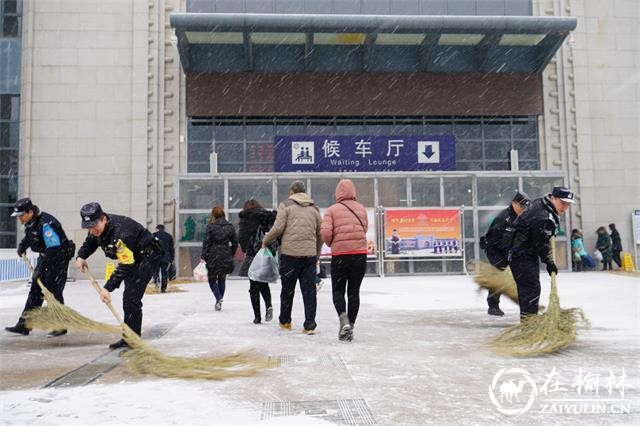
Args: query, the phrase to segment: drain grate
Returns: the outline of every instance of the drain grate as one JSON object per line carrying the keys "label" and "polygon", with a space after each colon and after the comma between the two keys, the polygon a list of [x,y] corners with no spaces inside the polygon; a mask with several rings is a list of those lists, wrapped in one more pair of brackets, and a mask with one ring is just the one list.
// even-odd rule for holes
{"label": "drain grate", "polygon": [[115,351],[111,350],[92,361],[50,382],[43,386],[44,388],[57,387],[66,387],[83,386],[91,383],[114,368],[120,363],[119,350]]}
{"label": "drain grate", "polygon": [[[90,362],[76,369],[57,378],[43,386],[44,388],[55,387],[66,387],[83,386],[93,382],[117,366],[121,360],[119,357],[121,350],[109,350],[109,351]],[[144,338],[148,340],[155,340],[166,334],[176,325],[162,324],[152,326],[144,335]]]}
{"label": "drain grate", "polygon": [[350,425],[376,424],[371,412],[364,399],[346,399],[344,400],[295,401],[277,402],[269,402],[263,403],[261,415],[261,420],[270,419],[274,417],[293,416],[303,415],[318,418],[335,424]]}
{"label": "drain grate", "polygon": [[328,355],[312,356],[288,355],[284,355],[277,357],[270,357],[270,364],[274,366],[288,366],[292,367],[297,366],[322,366],[345,367],[343,360],[338,354],[326,354]]}

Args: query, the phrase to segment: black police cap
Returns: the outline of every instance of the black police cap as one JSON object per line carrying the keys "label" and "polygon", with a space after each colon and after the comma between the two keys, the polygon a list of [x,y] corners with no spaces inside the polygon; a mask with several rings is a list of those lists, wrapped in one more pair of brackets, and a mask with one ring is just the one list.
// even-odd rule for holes
{"label": "black police cap", "polygon": [[529,205],[531,201],[529,197],[526,193],[522,191],[516,190],[515,196],[513,197],[512,201],[524,206],[528,206]]}
{"label": "black police cap", "polygon": [[99,220],[104,214],[104,213],[99,203],[95,202],[84,204],[80,210],[81,220],[82,218],[81,225],[82,229],[92,228],[96,226]]}
{"label": "black police cap", "polygon": [[19,216],[28,211],[33,209],[33,204],[31,199],[27,197],[18,200],[15,202],[13,210],[11,216]]}
{"label": "black police cap", "polygon": [[552,191],[551,195],[562,200],[564,202],[573,204],[575,202],[574,199],[574,193],[567,188],[563,187],[554,187]]}

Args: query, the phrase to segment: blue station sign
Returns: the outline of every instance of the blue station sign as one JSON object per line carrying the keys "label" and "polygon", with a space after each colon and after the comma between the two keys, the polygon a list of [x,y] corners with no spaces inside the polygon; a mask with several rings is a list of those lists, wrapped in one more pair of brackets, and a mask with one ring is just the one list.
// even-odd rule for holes
{"label": "blue station sign", "polygon": [[274,172],[348,172],[397,171],[436,171],[455,170],[455,138],[449,135],[440,135],[436,136],[276,136],[274,147]]}

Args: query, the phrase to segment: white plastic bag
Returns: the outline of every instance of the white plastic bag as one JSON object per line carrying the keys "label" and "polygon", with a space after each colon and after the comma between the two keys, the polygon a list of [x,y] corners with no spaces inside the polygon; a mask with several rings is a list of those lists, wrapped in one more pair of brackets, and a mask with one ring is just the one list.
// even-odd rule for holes
{"label": "white plastic bag", "polygon": [[200,262],[193,271],[193,278],[197,281],[203,282],[208,281],[208,271],[205,262]]}
{"label": "white plastic bag", "polygon": [[603,256],[600,250],[596,249],[593,254],[593,258],[597,261],[599,262],[603,260]]}
{"label": "white plastic bag", "polygon": [[255,256],[248,270],[248,277],[253,281],[274,283],[279,279],[278,264],[278,260],[269,248],[261,248]]}

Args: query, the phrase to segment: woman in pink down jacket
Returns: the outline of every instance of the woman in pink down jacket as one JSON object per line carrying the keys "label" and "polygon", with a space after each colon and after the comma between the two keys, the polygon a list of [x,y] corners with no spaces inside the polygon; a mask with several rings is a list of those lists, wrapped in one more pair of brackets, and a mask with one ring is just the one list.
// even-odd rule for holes
{"label": "woman in pink down jacket", "polygon": [[[359,293],[361,283],[366,271],[367,246],[366,233],[368,226],[368,219],[364,206],[356,201],[356,190],[352,180],[344,179],[338,183],[335,193],[336,203],[329,207],[325,213],[322,221],[321,232],[324,241],[332,250],[331,269],[331,275],[333,302],[339,317],[340,324],[338,336],[340,340],[349,341],[353,340],[353,329],[359,309],[360,299]],[[348,308],[345,302],[345,289],[348,297]]]}

